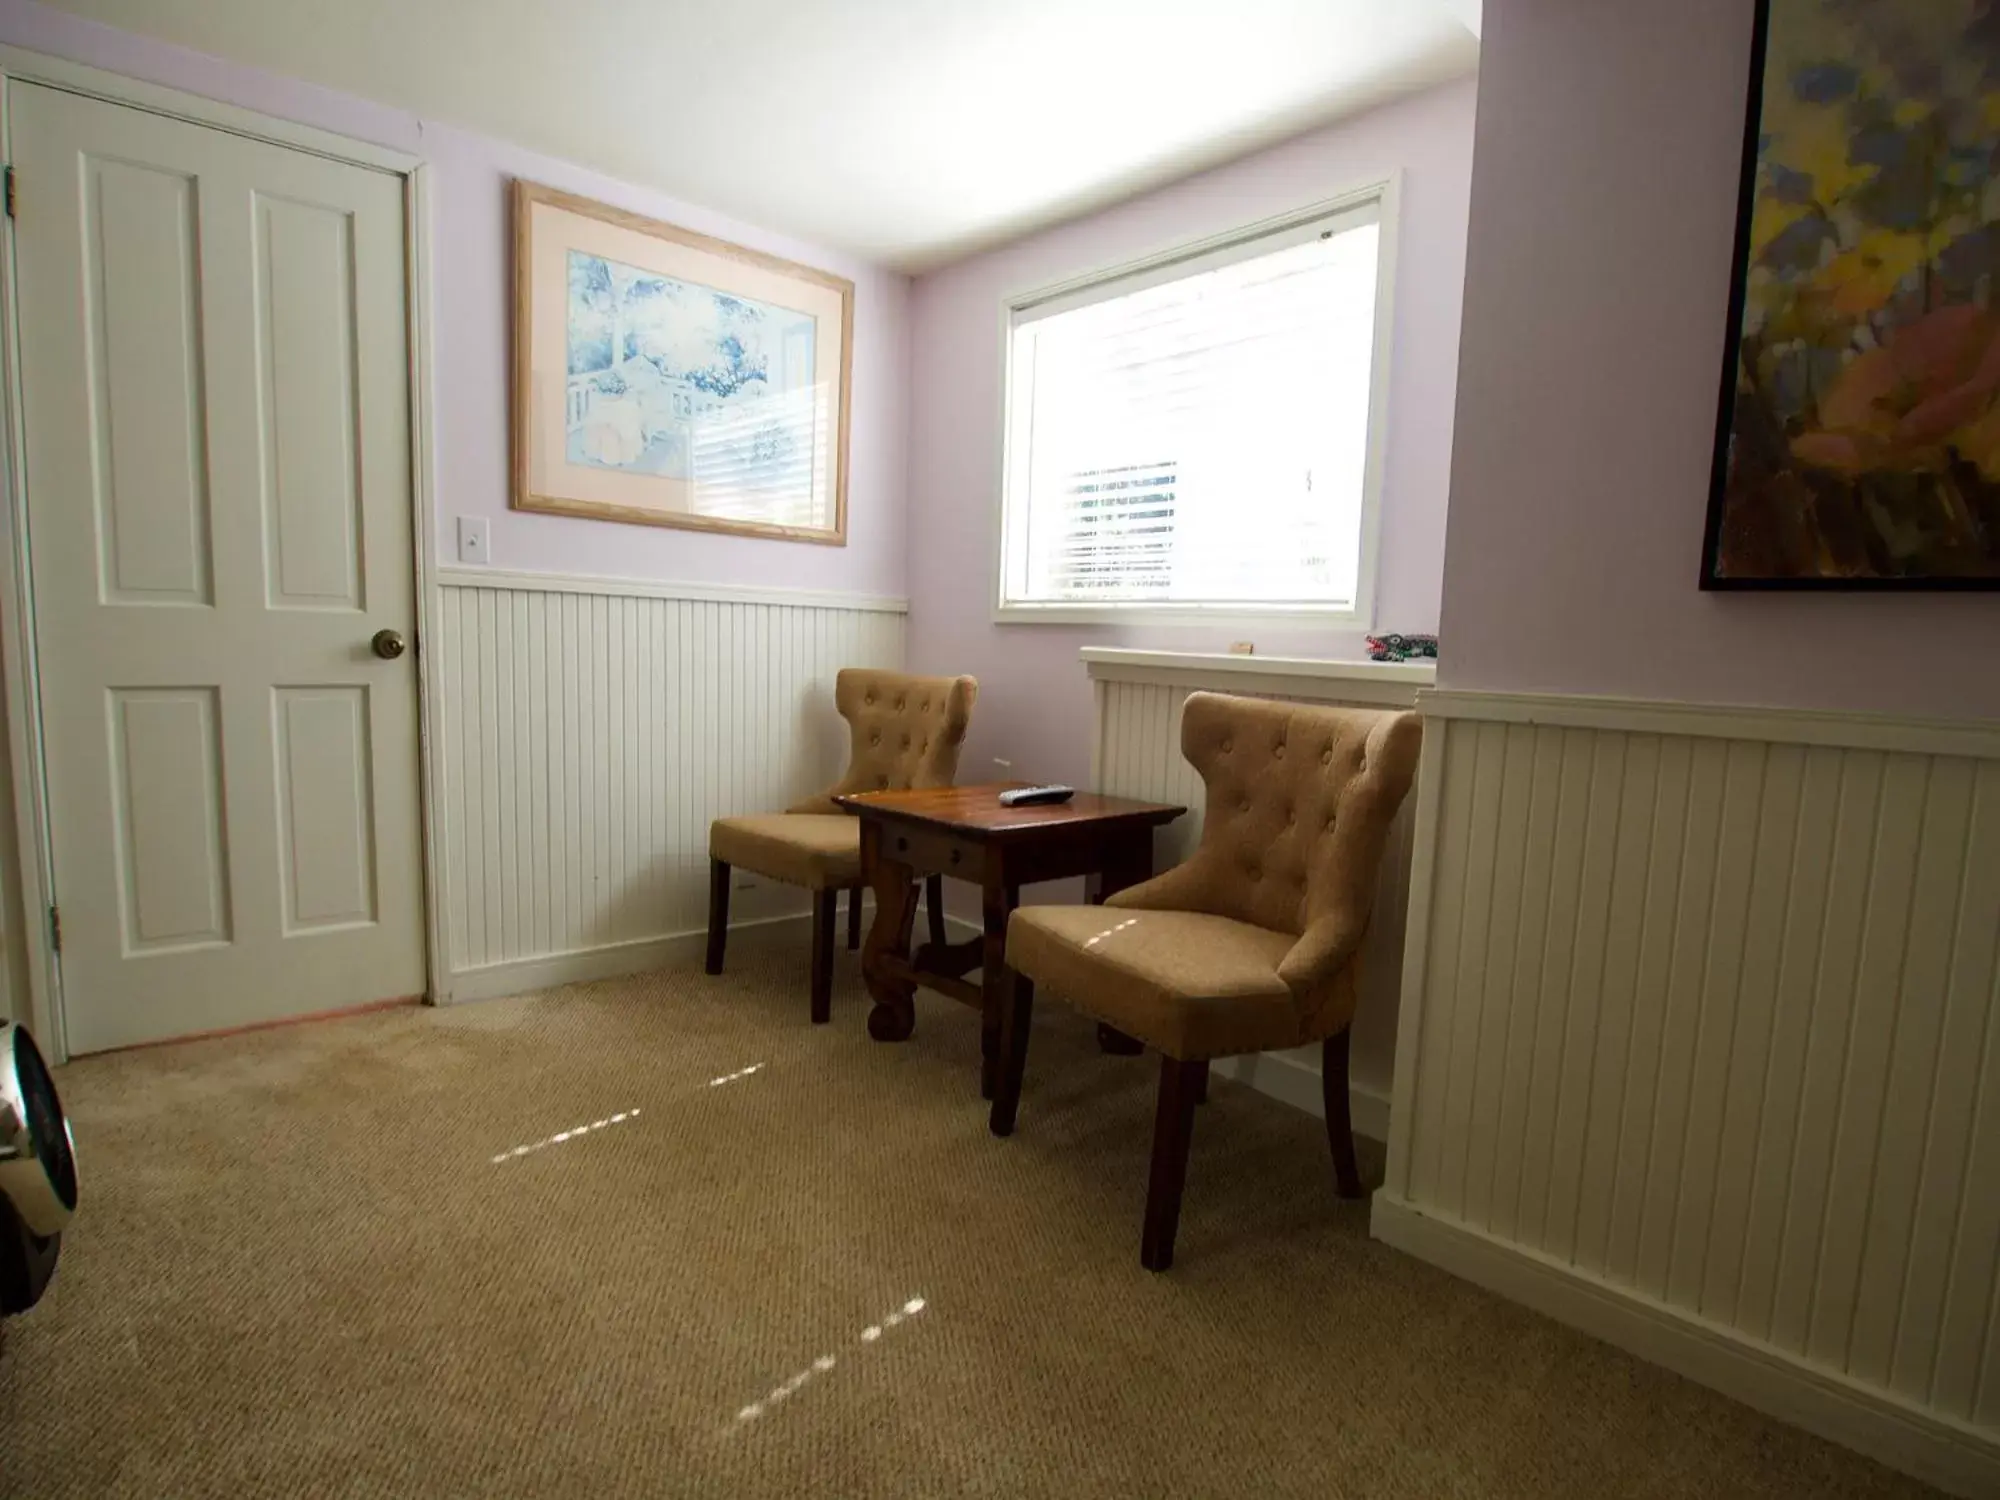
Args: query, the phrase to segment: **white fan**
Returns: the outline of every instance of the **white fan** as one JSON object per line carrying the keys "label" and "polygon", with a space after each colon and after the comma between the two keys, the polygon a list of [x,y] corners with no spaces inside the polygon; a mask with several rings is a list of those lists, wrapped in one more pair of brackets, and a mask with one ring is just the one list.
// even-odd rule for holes
{"label": "white fan", "polygon": [[0,1023],[0,1316],[25,1311],[40,1298],[54,1272],[62,1233],[78,1204],[78,1182],[72,1139],[53,1080],[30,1035],[16,1023]]}

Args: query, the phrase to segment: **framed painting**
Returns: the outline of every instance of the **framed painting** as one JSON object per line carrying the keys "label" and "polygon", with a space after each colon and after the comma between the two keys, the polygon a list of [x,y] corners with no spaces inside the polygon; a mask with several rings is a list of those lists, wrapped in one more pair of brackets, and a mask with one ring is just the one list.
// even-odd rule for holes
{"label": "framed painting", "polygon": [[853,284],[843,278],[548,188],[517,180],[513,185],[515,280],[514,323],[513,506],[529,511],[845,545]]}
{"label": "framed painting", "polygon": [[1732,290],[1701,584],[1710,589],[2000,589],[2000,111],[2000,7],[1987,0],[1758,0]]}

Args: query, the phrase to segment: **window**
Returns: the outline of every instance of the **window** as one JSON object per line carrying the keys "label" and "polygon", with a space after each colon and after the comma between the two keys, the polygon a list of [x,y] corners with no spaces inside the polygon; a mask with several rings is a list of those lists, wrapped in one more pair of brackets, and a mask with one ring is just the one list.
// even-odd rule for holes
{"label": "window", "polygon": [[1366,624],[1372,586],[1374,433],[1379,426],[1383,227],[1391,187],[1384,185],[1341,202],[1016,300],[1008,309],[999,612],[1003,618],[1212,617],[1231,614],[1297,613]]}

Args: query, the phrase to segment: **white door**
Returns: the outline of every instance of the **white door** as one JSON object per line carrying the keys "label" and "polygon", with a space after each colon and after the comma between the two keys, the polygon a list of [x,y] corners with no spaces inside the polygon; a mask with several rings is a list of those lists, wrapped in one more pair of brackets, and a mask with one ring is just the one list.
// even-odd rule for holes
{"label": "white door", "polygon": [[370,647],[378,630],[414,639],[403,179],[397,176],[41,86],[10,83],[8,117],[19,199],[16,238],[30,550],[67,1046],[75,1053],[421,994],[424,965],[414,653],[387,660]]}

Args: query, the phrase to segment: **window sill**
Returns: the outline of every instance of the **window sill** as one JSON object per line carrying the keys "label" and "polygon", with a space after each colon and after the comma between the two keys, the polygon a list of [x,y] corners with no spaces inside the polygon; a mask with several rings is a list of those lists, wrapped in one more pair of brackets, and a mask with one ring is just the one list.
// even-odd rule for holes
{"label": "window sill", "polygon": [[[1411,682],[1426,689],[1439,679],[1437,662],[1340,662],[1316,656],[1243,656],[1237,652],[1150,652],[1126,646],[1083,646],[1082,657],[1089,668],[1131,666],[1153,670],[1196,672],[1243,672],[1249,676],[1279,676],[1283,678],[1330,678],[1344,682]],[[1109,676],[1094,671],[1091,676]]]}
{"label": "window sill", "polygon": [[1242,695],[1402,709],[1416,708],[1419,695],[1435,685],[1435,662],[1398,663],[1093,647],[1080,651],[1088,675],[1101,693],[1104,684],[1117,683],[1165,687],[1180,692],[1206,690]]}
{"label": "window sill", "polygon": [[1358,608],[1348,607],[1225,605],[1221,606],[1124,604],[1114,605],[1043,605],[999,604],[992,613],[996,624],[1105,624],[1234,627],[1285,626],[1364,630],[1370,623]]}

